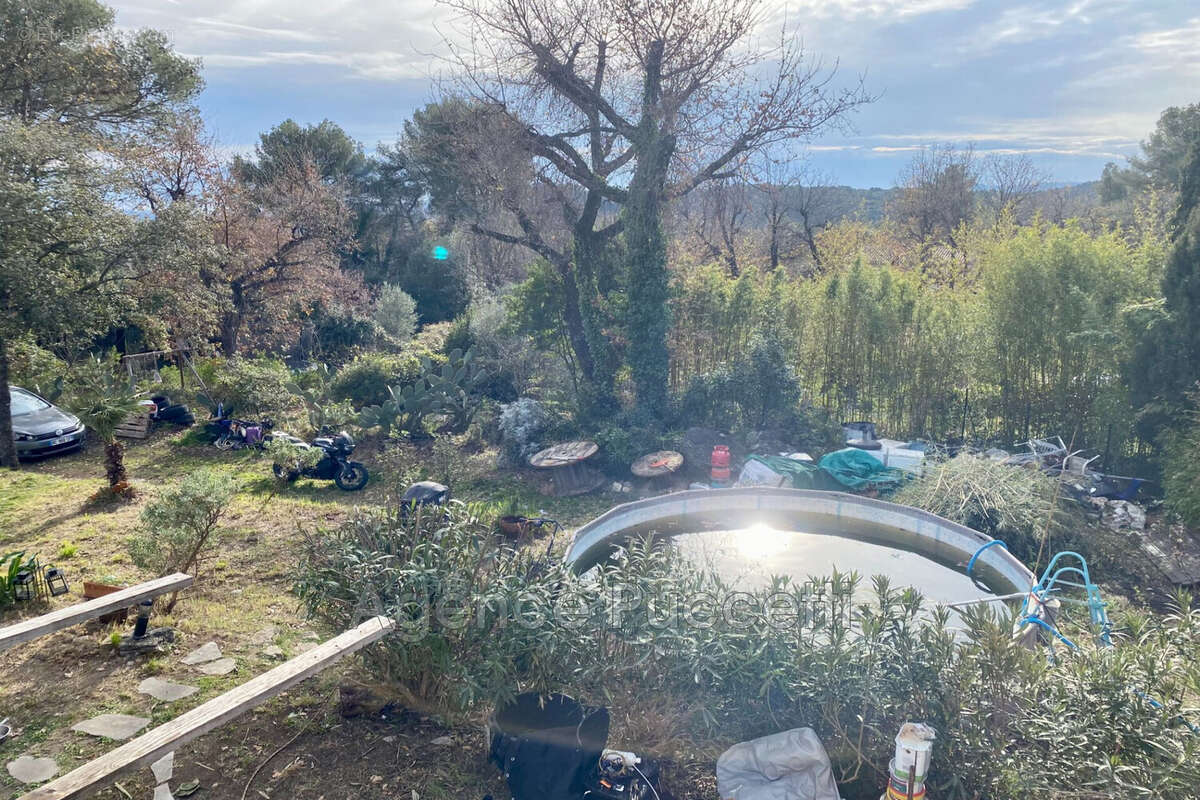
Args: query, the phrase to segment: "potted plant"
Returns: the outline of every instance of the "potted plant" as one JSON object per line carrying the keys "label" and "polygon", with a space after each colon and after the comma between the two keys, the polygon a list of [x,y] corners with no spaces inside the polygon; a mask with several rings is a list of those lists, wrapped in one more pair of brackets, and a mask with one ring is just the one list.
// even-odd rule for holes
{"label": "potted plant", "polygon": [[519,538],[527,531],[528,519],[518,513],[518,502],[516,498],[512,498],[505,508],[505,514],[499,517],[497,525],[501,533],[510,538]]}

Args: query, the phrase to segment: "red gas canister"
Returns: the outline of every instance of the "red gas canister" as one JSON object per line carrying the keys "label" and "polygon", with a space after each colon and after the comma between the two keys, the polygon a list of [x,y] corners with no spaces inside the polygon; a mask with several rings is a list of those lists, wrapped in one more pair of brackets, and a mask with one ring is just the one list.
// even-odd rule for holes
{"label": "red gas canister", "polygon": [[710,475],[711,479],[714,483],[722,483],[727,484],[730,479],[730,454],[728,446],[724,445],[715,445],[712,452],[711,459],[711,471]]}

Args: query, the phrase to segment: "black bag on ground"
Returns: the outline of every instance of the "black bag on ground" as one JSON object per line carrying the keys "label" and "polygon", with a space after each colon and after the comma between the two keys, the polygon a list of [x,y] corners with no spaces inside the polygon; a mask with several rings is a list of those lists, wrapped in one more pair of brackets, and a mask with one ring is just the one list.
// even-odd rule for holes
{"label": "black bag on ground", "polygon": [[597,764],[608,738],[609,718],[608,709],[584,707],[572,698],[559,694],[543,695],[531,692],[519,695],[506,705],[498,709],[488,720],[489,758],[503,773],[514,800],[579,800],[595,773]]}

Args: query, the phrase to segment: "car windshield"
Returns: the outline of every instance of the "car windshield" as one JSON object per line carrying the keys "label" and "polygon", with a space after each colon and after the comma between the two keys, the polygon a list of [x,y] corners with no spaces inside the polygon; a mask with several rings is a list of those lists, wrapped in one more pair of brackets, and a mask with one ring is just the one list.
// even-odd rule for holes
{"label": "car windshield", "polygon": [[11,409],[11,415],[15,417],[32,413],[50,407],[50,404],[31,394],[21,390],[10,387]]}

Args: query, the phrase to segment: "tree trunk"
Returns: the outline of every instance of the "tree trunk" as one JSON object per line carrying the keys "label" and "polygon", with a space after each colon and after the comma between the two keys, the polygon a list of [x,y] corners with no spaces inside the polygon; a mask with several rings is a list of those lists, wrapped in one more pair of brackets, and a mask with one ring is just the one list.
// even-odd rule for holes
{"label": "tree trunk", "polygon": [[6,339],[0,335],[0,465],[16,470],[19,466],[13,435],[11,411],[11,397],[8,389],[9,379],[9,355]]}
{"label": "tree trunk", "polygon": [[239,345],[240,332],[244,321],[243,291],[240,283],[234,282],[231,286],[231,295],[232,309],[225,314],[221,322],[221,343],[223,354],[227,359],[236,356]]}
{"label": "tree trunk", "polygon": [[230,358],[237,354],[242,321],[239,313],[235,311],[226,314],[222,320],[221,329],[221,342],[222,352],[225,357]]}
{"label": "tree trunk", "polygon": [[668,411],[669,353],[667,338],[670,329],[669,280],[665,237],[662,226],[665,184],[675,145],[674,138],[661,130],[659,122],[663,41],[651,43],[647,60],[642,112],[637,135],[637,163],[629,186],[628,201],[624,210],[629,308],[626,325],[631,342],[628,358],[639,408],[653,418],[660,418]]}
{"label": "tree trunk", "polygon": [[584,378],[589,382],[594,379],[594,362],[588,342],[581,310],[579,290],[574,270],[567,264],[558,266],[563,281],[564,297],[563,317],[569,341]]}
{"label": "tree trunk", "polygon": [[111,442],[107,443],[105,447],[107,477],[111,488],[127,481],[127,472],[123,461],[124,445],[115,437]]}

